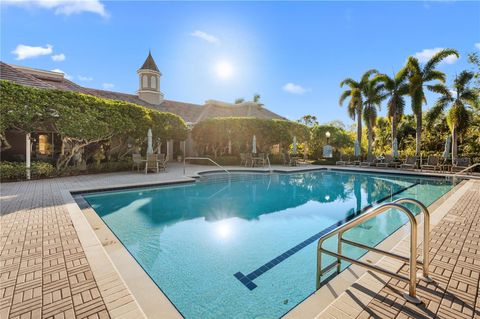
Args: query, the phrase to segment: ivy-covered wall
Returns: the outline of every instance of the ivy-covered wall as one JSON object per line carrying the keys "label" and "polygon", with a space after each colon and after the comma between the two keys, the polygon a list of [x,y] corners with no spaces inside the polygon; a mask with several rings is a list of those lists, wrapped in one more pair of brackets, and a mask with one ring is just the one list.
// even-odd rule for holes
{"label": "ivy-covered wall", "polygon": [[308,127],[299,123],[285,120],[259,119],[253,118],[231,117],[229,118],[216,118],[203,121],[195,125],[192,131],[192,137],[195,142],[197,151],[201,154],[211,155],[215,157],[222,156],[227,154],[229,141],[231,144],[232,150],[232,154],[236,155],[242,152],[251,152],[251,148],[253,135],[256,136],[258,151],[268,153],[273,145],[279,144],[284,150],[293,142],[293,137],[296,136],[299,143],[308,141],[310,137],[310,133]]}
{"label": "ivy-covered wall", "polygon": [[73,156],[83,152],[85,148],[97,146],[105,152],[107,157],[117,158],[125,155],[127,144],[134,145],[144,144],[148,128],[152,128],[153,138],[185,140],[188,130],[186,124],[179,116],[150,109],[137,105],[121,101],[104,99],[92,96],[69,91],[42,89],[19,85],[8,81],[0,81],[0,136],[2,149],[8,148],[9,144],[4,133],[11,128],[26,133],[45,130],[59,134],[62,140],[62,152],[56,164],[57,170],[62,170],[68,165]]}

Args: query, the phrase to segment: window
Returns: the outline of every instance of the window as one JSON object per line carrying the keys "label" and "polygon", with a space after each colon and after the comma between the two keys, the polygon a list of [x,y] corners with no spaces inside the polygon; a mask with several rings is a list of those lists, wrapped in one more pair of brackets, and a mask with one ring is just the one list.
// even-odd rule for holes
{"label": "window", "polygon": [[151,88],[154,88],[155,90],[156,86],[156,78],[157,77],[153,76],[151,78]]}
{"label": "window", "polygon": [[142,80],[142,86],[143,88],[147,88],[148,86],[148,77],[145,75],[143,75]]}
{"label": "window", "polygon": [[39,134],[38,137],[38,151],[40,155],[51,155],[51,145],[49,139],[49,135],[47,134]]}

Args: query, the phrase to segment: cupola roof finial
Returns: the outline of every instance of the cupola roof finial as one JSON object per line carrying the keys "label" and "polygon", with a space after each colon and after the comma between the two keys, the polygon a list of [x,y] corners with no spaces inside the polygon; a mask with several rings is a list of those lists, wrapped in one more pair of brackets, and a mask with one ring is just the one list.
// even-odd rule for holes
{"label": "cupola roof finial", "polygon": [[149,49],[149,53],[145,61],[140,69],[140,70],[144,69],[149,70],[153,70],[159,72],[159,70],[151,54],[151,52]]}

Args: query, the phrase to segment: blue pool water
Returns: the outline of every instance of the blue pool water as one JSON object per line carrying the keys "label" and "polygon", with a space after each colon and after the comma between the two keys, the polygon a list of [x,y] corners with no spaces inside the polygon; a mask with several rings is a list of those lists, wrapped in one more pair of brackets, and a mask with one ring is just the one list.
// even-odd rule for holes
{"label": "blue pool water", "polygon": [[[359,173],[329,170],[282,174],[233,174],[229,180],[225,174],[213,174],[193,183],[83,195],[88,202],[165,294],[186,318],[279,318],[315,291],[316,255],[316,241],[321,234],[353,217],[364,207],[402,197],[416,198],[428,206],[453,187],[442,179]],[[376,245],[407,221],[401,214],[393,210],[347,232],[345,237],[370,245]],[[357,258],[366,252],[361,249],[345,246],[344,252]],[[331,238],[325,245],[335,251],[336,238]],[[333,261],[332,257],[324,256],[325,266]]]}

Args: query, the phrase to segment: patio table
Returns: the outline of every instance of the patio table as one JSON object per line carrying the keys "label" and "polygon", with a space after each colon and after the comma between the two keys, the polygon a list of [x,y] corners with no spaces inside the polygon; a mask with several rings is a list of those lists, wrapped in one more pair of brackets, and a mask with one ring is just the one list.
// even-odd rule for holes
{"label": "patio table", "polygon": [[252,160],[252,167],[259,166],[263,166],[261,167],[265,166],[265,158],[263,157],[253,157]]}

